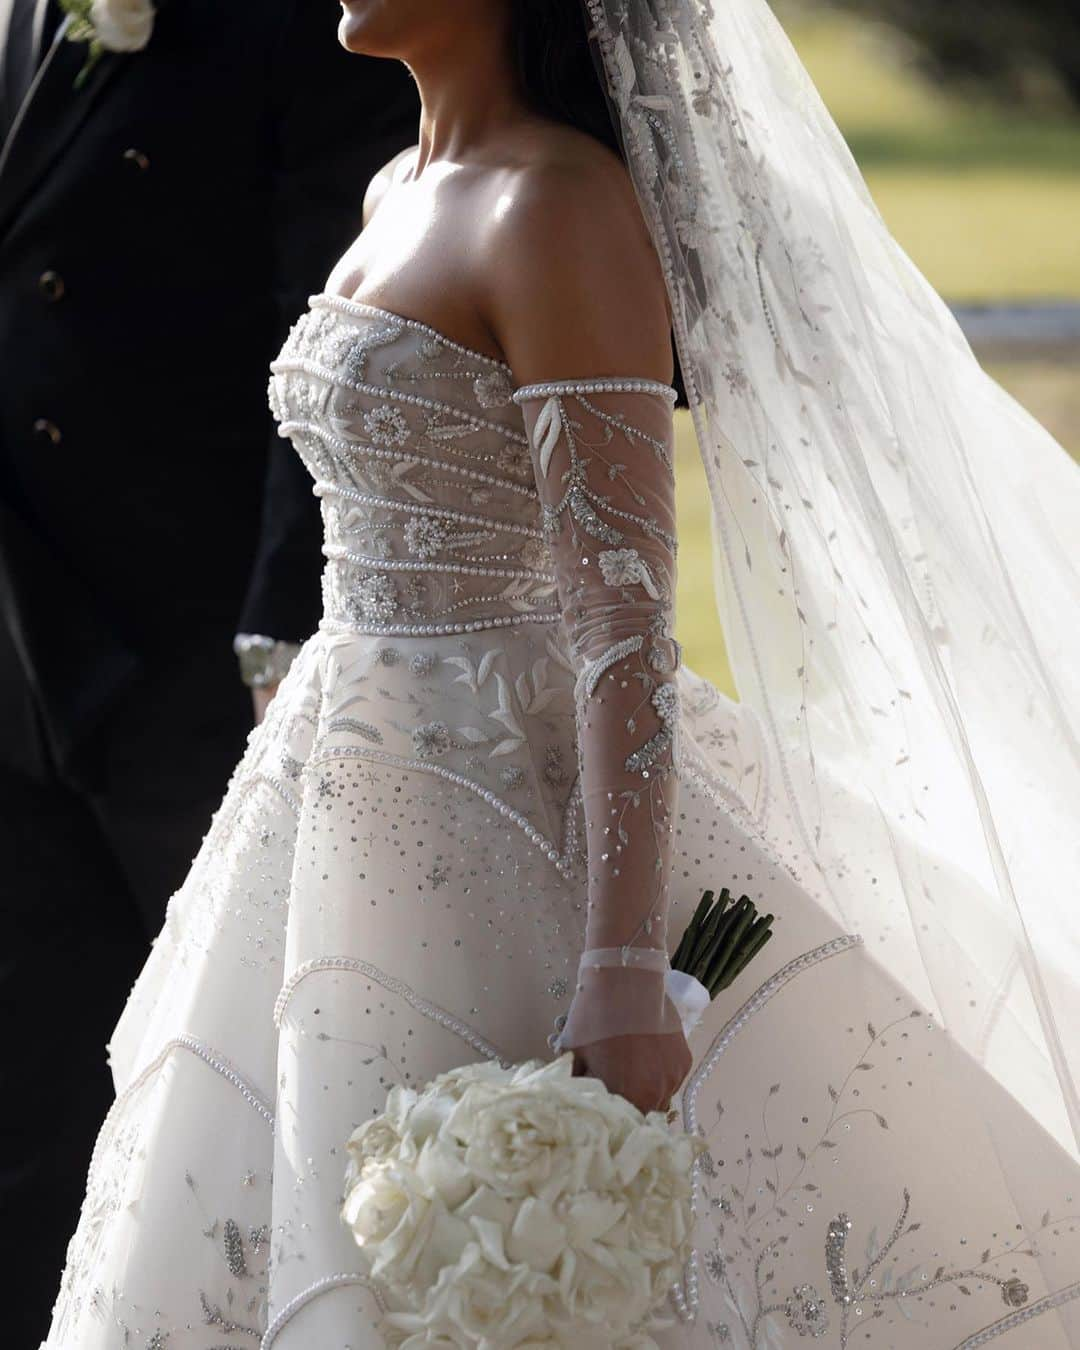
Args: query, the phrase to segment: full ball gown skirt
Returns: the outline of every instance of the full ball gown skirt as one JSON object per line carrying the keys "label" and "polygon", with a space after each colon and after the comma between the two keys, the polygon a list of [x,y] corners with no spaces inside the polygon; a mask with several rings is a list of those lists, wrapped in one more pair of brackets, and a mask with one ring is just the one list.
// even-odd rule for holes
{"label": "full ball gown skirt", "polygon": [[[528,445],[508,369],[401,316],[323,295],[292,331],[271,380],[274,412],[314,475],[327,526],[326,619],[303,649],[249,745],[109,1046],[118,1096],[98,1140],[47,1343],[51,1350],[378,1349],[380,1310],[339,1214],[348,1134],[383,1106],[388,1089],[481,1057],[546,1058],[555,1016],[566,1010],[584,937],[583,846],[572,667],[545,553]],[[690,1039],[696,1065],[679,1102],[687,1125],[709,1141],[695,1187],[695,1255],[672,1299],[673,1326],[656,1335],[662,1348],[826,1346],[879,1350],[961,1350],[998,1340],[1019,1350],[1075,1350],[1080,1344],[1080,1167],[1017,1101],[962,1053],[859,938],[831,920],[766,773],[754,716],[682,668],[670,940],[676,941],[704,888],[727,886],[776,916],[775,937],[734,986],[717,998]],[[1008,1151],[1011,1186],[998,1163]]]}

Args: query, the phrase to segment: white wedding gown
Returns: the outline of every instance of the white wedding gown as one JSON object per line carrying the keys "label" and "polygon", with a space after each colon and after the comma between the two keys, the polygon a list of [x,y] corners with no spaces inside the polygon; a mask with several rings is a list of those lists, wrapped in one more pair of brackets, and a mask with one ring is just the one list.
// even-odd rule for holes
{"label": "white wedding gown", "polygon": [[[409,319],[323,295],[294,329],[273,371],[273,409],[316,479],[327,526],[326,621],[302,651],[245,754],[110,1045],[118,1098],[102,1129],[47,1344],[51,1350],[378,1350],[379,1307],[338,1213],[348,1134],[383,1104],[387,1090],[473,1059],[548,1057],[548,1037],[574,986],[585,921],[585,819],[575,724],[575,657],[568,641],[529,437],[541,405],[516,406],[510,370]],[[829,1346],[871,1350],[964,1350],[998,1340],[1014,1350],[1075,1350],[1080,1344],[1080,1167],[1013,1096],[963,1054],[860,939],[829,918],[767,780],[753,715],[683,668],[674,755],[679,787],[669,830],[672,947],[705,888],[727,886],[776,916],[774,940],[706,1014],[691,1040],[696,1064],[681,1101],[686,1124],[709,1140],[696,1194],[696,1255],[672,1301],[676,1323],[656,1338],[664,1348]],[[559,390],[581,425],[595,418],[627,489],[660,458],[669,401],[618,382],[616,390]],[[608,648],[597,680],[623,669]],[[586,739],[580,759],[605,753]]]}

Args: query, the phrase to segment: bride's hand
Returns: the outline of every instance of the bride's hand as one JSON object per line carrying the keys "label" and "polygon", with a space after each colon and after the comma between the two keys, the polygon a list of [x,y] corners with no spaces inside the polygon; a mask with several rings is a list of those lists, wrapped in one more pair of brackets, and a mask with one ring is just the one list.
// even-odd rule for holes
{"label": "bride's hand", "polygon": [[577,1047],[574,1051],[574,1074],[599,1077],[610,1091],[620,1094],[644,1112],[669,1109],[671,1098],[688,1076],[692,1065],[691,1051],[682,1032],[660,1034],[615,1036]]}

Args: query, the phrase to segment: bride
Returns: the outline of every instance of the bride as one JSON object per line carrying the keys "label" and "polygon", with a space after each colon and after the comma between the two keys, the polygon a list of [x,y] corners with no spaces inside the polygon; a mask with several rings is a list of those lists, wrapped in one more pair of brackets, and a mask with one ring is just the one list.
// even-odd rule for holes
{"label": "bride", "polygon": [[[709,1143],[695,1177],[695,1253],[672,1297],[662,1348],[829,1346],[889,1350],[1080,1348],[1080,1068],[1076,877],[1075,472],[1059,448],[981,373],[944,308],[886,233],[833,127],[762,0],[482,0],[346,0],[339,36],[348,49],[406,61],[424,96],[419,146],[388,166],[368,195],[364,228],[273,363],[271,407],[314,478],[326,525],[325,613],[258,727],[110,1043],[118,1096],[100,1134],[47,1345],[58,1350],[381,1347],[380,1308],[338,1214],[348,1134],[400,1083],[418,1084],[469,1059],[547,1057],[557,1018],[578,1065],[647,1110],[669,1104]],[[737,705],[683,666],[673,633],[676,562],[672,383],[683,381],[713,497],[718,598],[741,695]],[[703,888],[727,886],[775,914],[775,938],[686,1038],[663,988],[666,962]],[[499,1308],[466,1307],[461,1324],[500,1347]]]}

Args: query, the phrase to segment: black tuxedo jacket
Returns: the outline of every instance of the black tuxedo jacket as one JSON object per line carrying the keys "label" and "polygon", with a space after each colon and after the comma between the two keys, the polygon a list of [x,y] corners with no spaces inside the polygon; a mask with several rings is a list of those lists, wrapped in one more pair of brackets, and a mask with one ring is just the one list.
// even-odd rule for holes
{"label": "black tuxedo jacket", "polygon": [[[59,35],[46,56],[0,157],[0,605],[0,761],[26,769],[41,760],[42,739],[59,765],[72,764],[133,688],[181,654],[212,650],[216,666],[238,630],[297,640],[312,632],[319,616],[320,526],[309,480],[288,446],[273,435],[266,404],[267,367],[284,335],[360,224],[363,193],[374,170],[416,137],[416,93],[403,67],[346,55],[335,42],[335,5],[325,0],[159,0],[151,42],[137,54],[104,54],[82,87],[74,87],[87,50]],[[0,0],[0,41],[6,30],[7,0]]]}

